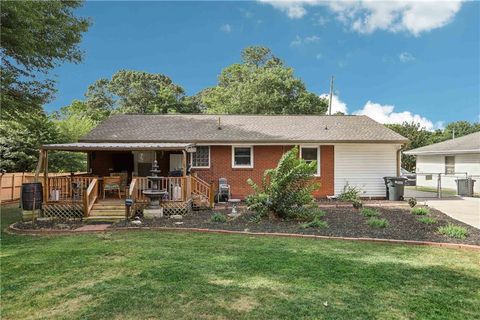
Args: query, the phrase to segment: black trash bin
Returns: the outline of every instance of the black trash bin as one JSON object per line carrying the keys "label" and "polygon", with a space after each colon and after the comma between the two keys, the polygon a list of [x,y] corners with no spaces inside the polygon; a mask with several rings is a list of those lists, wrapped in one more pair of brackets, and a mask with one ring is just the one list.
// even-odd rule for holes
{"label": "black trash bin", "polygon": [[472,197],[474,192],[474,184],[476,180],[470,179],[472,178],[467,178],[463,179],[458,179],[456,180],[457,186],[457,194],[461,196]]}
{"label": "black trash bin", "polygon": [[402,177],[383,177],[386,187],[386,199],[389,200],[398,201],[403,200],[404,196],[404,190],[405,182],[409,179]]}

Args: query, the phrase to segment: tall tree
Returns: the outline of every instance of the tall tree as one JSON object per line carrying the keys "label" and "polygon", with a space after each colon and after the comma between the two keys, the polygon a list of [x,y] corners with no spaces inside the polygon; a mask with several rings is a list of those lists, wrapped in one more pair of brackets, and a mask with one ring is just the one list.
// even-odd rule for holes
{"label": "tall tree", "polygon": [[447,124],[443,130],[437,130],[432,136],[432,143],[440,142],[451,139],[455,136],[455,137],[459,137],[479,131],[480,131],[480,123],[473,123],[466,121],[456,121]]}
{"label": "tall tree", "polygon": [[63,62],[79,63],[82,59],[82,53],[78,46],[83,32],[87,31],[90,23],[87,19],[76,17],[74,12],[83,2],[74,0],[72,1],[3,1],[0,19],[2,34],[1,45],[1,94],[2,118],[12,117],[20,111],[39,111],[42,105],[51,99],[55,91],[54,82],[48,75],[49,71]]}
{"label": "tall tree", "polygon": [[187,112],[197,112],[199,111],[194,104],[186,99],[184,90],[181,86],[174,84],[170,78],[161,74],[155,74],[139,71],[121,70],[113,75],[111,79],[102,79],[98,80],[88,88],[86,95],[86,104],[88,109],[95,112],[100,115],[107,115],[113,112],[130,113],[164,113]]}
{"label": "tall tree", "polygon": [[[405,145],[404,151],[421,147],[430,144],[432,135],[433,133],[427,130],[418,123],[412,122],[405,122],[402,124],[387,124],[386,126],[396,132],[407,138],[410,141]],[[402,168],[403,168],[409,171],[414,172],[416,167],[415,161],[415,157],[411,155],[402,154]]]}
{"label": "tall tree", "polygon": [[222,70],[217,86],[203,91],[198,95],[202,106],[206,106],[207,113],[244,114],[324,114],[328,106],[327,101],[313,93],[307,91],[304,83],[294,76],[294,70],[286,65],[267,48],[254,46],[245,48],[241,54],[242,62],[231,65]]}

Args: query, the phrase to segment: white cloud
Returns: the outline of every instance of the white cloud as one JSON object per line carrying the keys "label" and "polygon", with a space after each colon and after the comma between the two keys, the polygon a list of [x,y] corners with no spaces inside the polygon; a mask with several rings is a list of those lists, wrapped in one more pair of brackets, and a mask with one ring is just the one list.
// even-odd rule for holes
{"label": "white cloud", "polygon": [[400,124],[404,122],[411,122],[420,123],[420,125],[428,130],[433,130],[440,126],[441,122],[435,124],[428,119],[417,114],[413,114],[409,111],[398,112],[394,112],[394,105],[383,105],[369,101],[368,101],[362,109],[353,112],[354,115],[365,115],[373,119],[378,122],[386,124],[391,124],[395,123]]}
{"label": "white cloud", "polygon": [[230,33],[232,30],[232,26],[229,24],[225,24],[220,27],[220,31],[227,33]]}
{"label": "white cloud", "polygon": [[297,35],[294,40],[291,41],[290,46],[300,46],[304,44],[309,44],[318,42],[320,39],[321,38],[315,35],[309,36],[303,38]]}
{"label": "white cloud", "polygon": [[[338,96],[334,94],[333,96],[332,94],[332,109],[331,113],[334,114],[337,112],[341,112],[345,114],[347,114],[348,113],[347,104],[340,100]],[[329,100],[329,94],[327,93],[323,93],[325,94],[321,94],[320,97]]]}
{"label": "white cloud", "polygon": [[317,60],[321,60],[323,57],[322,53],[317,53],[315,57]]}
{"label": "white cloud", "polygon": [[427,0],[419,1],[343,1],[329,2],[317,0],[280,1],[276,0],[259,0],[260,2],[267,3],[284,12],[292,19],[298,19],[304,17],[307,13],[306,6],[325,6],[335,15],[336,19],[352,30],[360,33],[367,34],[380,30],[391,32],[407,32],[417,36],[424,32],[427,32],[444,26],[451,22],[463,4],[459,1],[431,1]]}
{"label": "white cloud", "polygon": [[297,19],[301,18],[306,15],[307,11],[304,7],[305,2],[303,1],[289,1],[263,0],[259,0],[260,2],[267,3],[271,5],[275,8],[282,11],[283,12],[285,12],[290,19]]}
{"label": "white cloud", "polygon": [[414,60],[415,60],[415,58],[411,53],[407,52],[403,52],[399,54],[399,60],[404,63],[410,62]]}

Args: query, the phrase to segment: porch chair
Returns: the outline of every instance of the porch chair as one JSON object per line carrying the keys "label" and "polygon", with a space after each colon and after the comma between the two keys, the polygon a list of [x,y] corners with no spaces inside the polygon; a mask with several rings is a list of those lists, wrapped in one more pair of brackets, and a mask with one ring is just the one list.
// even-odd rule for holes
{"label": "porch chair", "polygon": [[128,173],[126,172],[113,172],[109,174],[111,175],[109,176],[119,176],[120,178],[120,187],[121,193],[127,195],[128,193],[127,183],[128,181]]}
{"label": "porch chair", "polygon": [[121,191],[120,187],[121,183],[121,177],[119,176],[106,176],[104,177],[103,178],[103,199],[105,199],[105,195],[106,191],[117,191],[118,193],[119,199],[121,199]]}
{"label": "porch chair", "polygon": [[228,182],[226,178],[219,178],[218,190],[217,197],[217,202],[220,202],[220,198],[221,199],[225,201],[229,201],[227,200],[230,199],[231,195],[230,184],[229,186]]}

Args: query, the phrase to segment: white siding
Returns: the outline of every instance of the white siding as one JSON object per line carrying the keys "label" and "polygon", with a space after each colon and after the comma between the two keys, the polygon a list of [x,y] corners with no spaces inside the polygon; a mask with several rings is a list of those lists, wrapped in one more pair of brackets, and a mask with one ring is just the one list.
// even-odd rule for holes
{"label": "white siding", "polygon": [[369,197],[384,197],[385,193],[384,176],[396,176],[396,170],[397,162],[396,157],[397,151],[400,147],[399,145],[389,144],[336,144],[334,147],[334,154],[335,194],[338,195],[343,192],[343,188],[347,183],[351,186],[356,186],[362,190],[362,196]]}
{"label": "white siding", "polygon": [[[436,188],[438,181],[438,175],[433,174],[436,173],[442,173],[441,181],[442,185],[442,188],[452,189],[456,189],[456,184],[455,180],[459,177],[465,177],[465,174],[460,174],[465,172],[475,180],[476,180],[474,187],[475,192],[480,192],[480,154],[457,154],[455,157],[455,175],[444,176],[445,170],[445,155],[418,155],[416,160],[417,184],[419,186],[423,186]],[[433,173],[432,178],[432,180],[426,180],[426,176],[425,173]]]}

